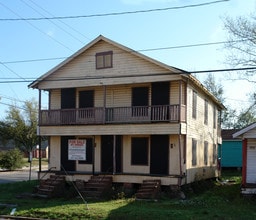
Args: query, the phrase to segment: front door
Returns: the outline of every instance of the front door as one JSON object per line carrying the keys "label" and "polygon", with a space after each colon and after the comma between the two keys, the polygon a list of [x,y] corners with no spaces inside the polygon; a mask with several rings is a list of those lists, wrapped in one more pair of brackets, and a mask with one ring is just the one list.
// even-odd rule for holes
{"label": "front door", "polygon": [[61,136],[61,170],[68,171],[75,171],[76,165],[75,160],[69,160],[68,157],[68,141],[69,139],[73,139],[76,137],[70,136]]}
{"label": "front door", "polygon": [[[101,171],[105,173],[113,173],[113,172],[117,173],[121,173],[122,171],[122,159],[121,155],[122,149],[122,136],[119,135],[114,137],[113,135],[105,135],[101,136]],[[114,139],[116,140],[115,143],[115,147],[114,144]],[[114,147],[115,149],[115,155],[114,152]],[[115,157],[115,161],[114,159]]]}
{"label": "front door", "polygon": [[152,117],[151,115],[152,121],[164,121],[169,119],[169,114],[170,94],[170,83],[168,82],[154,82],[156,83],[152,83],[152,87],[151,104],[154,108],[152,110]]}
{"label": "front door", "polygon": [[168,175],[168,171],[169,171],[168,167],[169,163],[169,136],[167,135],[151,135],[151,139],[150,156],[150,174],[155,174]]}

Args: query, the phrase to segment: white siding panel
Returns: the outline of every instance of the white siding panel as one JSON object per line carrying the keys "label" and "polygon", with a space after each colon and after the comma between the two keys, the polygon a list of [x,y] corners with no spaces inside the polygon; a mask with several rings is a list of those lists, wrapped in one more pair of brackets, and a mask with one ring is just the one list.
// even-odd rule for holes
{"label": "white siding panel", "polygon": [[256,183],[256,140],[254,139],[255,140],[250,140],[248,141],[247,152],[247,162],[246,179],[246,183]]}
{"label": "white siding panel", "polygon": [[54,167],[56,167],[56,170],[60,170],[60,163],[61,165],[60,158],[60,152],[61,154],[60,145],[60,137],[58,136],[56,137],[50,137],[50,151],[49,164],[49,168]]}
{"label": "white siding panel", "polygon": [[40,134],[43,136],[74,135],[122,135],[151,134],[179,134],[180,130],[180,125],[178,124],[170,124],[166,123],[168,124],[144,124],[114,125],[101,125],[79,126],[41,126],[40,129]]}

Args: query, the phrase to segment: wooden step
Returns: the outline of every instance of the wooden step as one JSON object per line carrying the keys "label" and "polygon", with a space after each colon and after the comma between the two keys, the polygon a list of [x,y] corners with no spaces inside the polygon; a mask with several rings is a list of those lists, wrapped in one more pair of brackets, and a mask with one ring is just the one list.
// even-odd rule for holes
{"label": "wooden step", "polygon": [[86,184],[85,182],[83,189],[80,187],[84,185],[82,183],[81,185],[81,181],[78,183],[80,188],[80,192],[86,197],[92,197],[94,198],[102,196],[104,193],[111,189],[112,185],[112,180],[114,179],[110,176],[91,176],[91,177]]}
{"label": "wooden step", "polygon": [[136,197],[136,199],[156,199],[161,189],[161,180],[155,179],[157,180],[143,180],[141,187],[139,189],[135,195]]}
{"label": "wooden step", "polygon": [[65,187],[65,176],[53,175],[51,175],[48,179],[44,180],[41,180],[39,185],[35,187],[35,192],[33,196],[35,196],[43,198],[47,198],[56,197],[62,195],[63,191]]}

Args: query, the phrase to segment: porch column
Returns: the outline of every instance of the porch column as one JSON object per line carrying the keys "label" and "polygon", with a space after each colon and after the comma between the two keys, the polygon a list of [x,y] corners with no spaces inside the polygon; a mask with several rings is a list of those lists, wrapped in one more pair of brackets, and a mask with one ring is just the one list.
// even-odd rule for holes
{"label": "porch column", "polygon": [[113,176],[116,172],[116,135],[113,135]]}
{"label": "porch column", "polygon": [[179,147],[179,162],[180,176],[178,182],[178,186],[181,187],[182,173],[182,161],[181,146],[181,136],[179,133],[179,141],[178,139]]}
{"label": "porch column", "polygon": [[179,122],[181,122],[181,114],[182,108],[181,110],[182,98],[182,81],[179,81]]}
{"label": "porch column", "polygon": [[[41,161],[41,155],[42,157],[41,152],[41,140],[40,129],[39,125],[40,127],[40,123],[39,123],[38,128],[38,132],[39,138],[38,136],[39,141],[38,139],[39,143],[39,172],[41,172],[41,164],[42,166]],[[41,115],[40,117],[40,115],[41,111],[40,113],[41,109],[41,91],[39,88],[39,107],[38,105],[39,113],[38,111],[39,118],[39,122],[40,122]]]}
{"label": "porch column", "polygon": [[247,140],[246,138],[242,140],[242,186],[245,186],[246,185],[246,181],[247,175],[246,177],[247,165]]}
{"label": "porch column", "polygon": [[103,90],[103,109],[104,107],[103,112],[103,121],[105,125],[106,121],[106,85],[104,85],[103,88],[104,92]]}

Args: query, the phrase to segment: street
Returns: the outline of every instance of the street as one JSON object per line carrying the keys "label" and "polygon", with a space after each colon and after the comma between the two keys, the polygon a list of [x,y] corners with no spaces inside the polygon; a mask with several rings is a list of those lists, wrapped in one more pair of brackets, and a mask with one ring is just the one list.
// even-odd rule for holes
{"label": "street", "polygon": [[[29,180],[29,176],[30,170],[28,167],[22,169],[14,171],[6,171],[0,170],[0,184],[7,183],[9,183],[21,181],[27,181]],[[32,167],[31,172],[31,180],[36,180],[38,176],[37,174],[38,170],[38,168],[36,167]]]}

